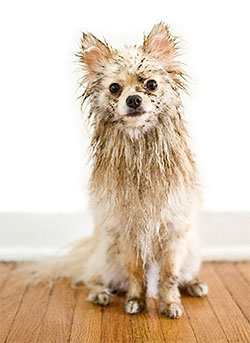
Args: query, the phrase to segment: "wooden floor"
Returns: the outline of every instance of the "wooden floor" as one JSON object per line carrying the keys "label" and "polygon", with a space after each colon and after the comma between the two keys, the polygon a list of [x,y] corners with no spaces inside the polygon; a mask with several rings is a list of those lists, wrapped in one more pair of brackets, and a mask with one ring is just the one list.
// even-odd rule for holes
{"label": "wooden floor", "polygon": [[183,304],[186,312],[181,319],[175,320],[168,319],[158,314],[158,302],[149,297],[147,311],[138,315],[126,315],[123,310],[124,302],[124,297],[116,297],[110,306],[102,308],[86,301],[86,291],[70,289],[67,280],[60,281],[51,289],[41,285],[27,287],[21,282],[17,282],[10,273],[15,264],[8,263],[0,263],[0,343],[27,343],[31,342],[48,343],[97,343],[101,342],[110,343],[159,343],[164,342],[193,343],[197,342],[216,343],[232,342],[230,343],[250,343],[250,263],[204,263],[200,277],[209,284],[210,290],[209,295],[201,300],[183,296]]}

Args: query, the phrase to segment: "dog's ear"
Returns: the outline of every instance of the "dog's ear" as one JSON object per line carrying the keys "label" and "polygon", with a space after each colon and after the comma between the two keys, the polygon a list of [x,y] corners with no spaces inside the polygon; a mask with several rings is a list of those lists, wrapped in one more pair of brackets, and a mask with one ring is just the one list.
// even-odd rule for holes
{"label": "dog's ear", "polygon": [[102,42],[93,35],[91,34],[87,34],[83,33],[81,44],[82,51],[79,55],[81,63],[83,64],[87,71],[89,75],[89,77],[94,77],[100,70],[103,65],[110,55],[111,51],[109,47],[106,42],[104,43]]}
{"label": "dog's ear", "polygon": [[169,29],[168,28],[165,24],[161,23],[155,25],[151,31],[149,35],[144,37],[143,48],[144,51],[157,58],[163,60],[169,61],[173,60],[177,53],[176,39],[170,35]]}
{"label": "dog's ear", "polygon": [[168,27],[165,24],[161,23],[154,26],[149,35],[144,37],[144,41],[142,47],[143,51],[153,57],[160,61],[163,67],[170,73],[173,80],[179,88],[186,91],[186,81],[188,77],[182,68],[182,63],[176,60],[176,57],[179,56],[178,40],[170,34]]}

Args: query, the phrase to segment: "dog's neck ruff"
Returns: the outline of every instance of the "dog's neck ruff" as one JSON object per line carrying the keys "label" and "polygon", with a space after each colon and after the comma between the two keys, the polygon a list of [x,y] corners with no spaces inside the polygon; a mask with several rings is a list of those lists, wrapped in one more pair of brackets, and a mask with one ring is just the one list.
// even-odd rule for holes
{"label": "dog's neck ruff", "polygon": [[158,116],[158,124],[151,127],[134,138],[125,129],[115,125],[110,125],[109,121],[93,122],[94,131],[91,144],[93,161],[92,175],[90,181],[90,193],[97,199],[109,201],[112,206],[112,210],[127,211],[142,216],[154,216],[158,217],[160,209],[169,202],[169,196],[173,197],[175,192],[188,192],[197,188],[197,179],[195,163],[187,142],[188,136],[184,121],[178,112],[171,116],[163,113]]}

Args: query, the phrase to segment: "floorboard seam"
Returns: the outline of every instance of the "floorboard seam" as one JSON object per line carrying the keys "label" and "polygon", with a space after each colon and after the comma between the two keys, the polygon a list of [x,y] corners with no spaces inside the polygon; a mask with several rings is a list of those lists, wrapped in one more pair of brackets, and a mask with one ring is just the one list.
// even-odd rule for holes
{"label": "floorboard seam", "polygon": [[213,306],[212,306],[211,302],[210,302],[208,297],[206,297],[207,301],[209,304],[211,309],[214,314],[216,319],[218,320],[216,321],[220,324],[219,325],[221,328],[228,343],[230,343],[228,336],[227,336],[225,331],[218,316],[217,316],[215,311],[214,310]]}
{"label": "floorboard seam", "polygon": [[238,309],[239,309],[243,316],[247,321],[249,324],[249,320],[243,311],[240,306],[237,302],[237,301],[233,295],[230,290],[227,286],[219,272],[217,270],[215,266],[215,268],[213,267],[214,270],[216,274],[219,278],[223,284],[225,288],[229,294],[233,301],[236,305]]}
{"label": "floorboard seam", "polygon": [[15,314],[12,321],[7,335],[4,341],[4,343],[8,342],[7,341],[12,328],[18,313],[23,302],[23,299],[29,287],[29,285],[27,284],[24,291],[21,299],[19,303]]}
{"label": "floorboard seam", "polygon": [[184,307],[184,309],[186,316],[186,317],[188,321],[192,331],[195,339],[197,343],[199,343],[199,342],[194,329],[191,322],[190,318],[187,313],[186,309]]}
{"label": "floorboard seam", "polygon": [[164,332],[162,327],[162,323],[160,317],[160,315],[157,308],[156,303],[156,299],[153,299],[156,313],[157,313],[157,317],[160,325],[161,330],[164,343],[167,343],[165,337]]}
{"label": "floorboard seam", "polygon": [[[216,314],[216,312],[215,312],[213,307],[210,301],[209,302],[209,297],[207,297],[207,300],[218,322],[225,336],[228,343],[230,343],[230,341],[223,327],[219,318]],[[210,263],[210,265],[212,269],[215,273],[217,276],[217,274],[214,268],[212,263]]]}
{"label": "floorboard seam", "polygon": [[241,271],[238,266],[239,264],[240,263],[236,263],[236,267],[238,271],[241,276],[245,281],[248,285],[249,287],[250,285],[250,284],[248,280],[245,276]]}
{"label": "floorboard seam", "polygon": [[74,299],[74,307],[72,315],[70,330],[69,335],[67,342],[68,343],[70,343],[71,340],[72,330],[74,319],[75,312],[78,296],[79,290],[75,290]]}
{"label": "floorboard seam", "polygon": [[6,282],[10,277],[11,276],[11,272],[13,271],[15,264],[16,263],[12,263],[12,265],[9,271],[8,272],[8,273],[5,278],[0,288],[0,294],[1,292],[1,291],[3,288]]}
{"label": "floorboard seam", "polygon": [[51,288],[49,293],[48,300],[46,306],[46,308],[45,312],[41,321],[40,329],[38,334],[37,341],[35,342],[39,342],[40,337],[43,326],[45,319],[48,309],[50,301],[51,301],[51,297],[53,293],[54,288]]}
{"label": "floorboard seam", "polygon": [[100,343],[102,343],[103,335],[103,314],[104,308],[102,305],[101,310],[101,326],[100,339]]}
{"label": "floorboard seam", "polygon": [[[132,323],[132,317],[133,316],[129,315],[129,320],[130,330],[132,338],[132,343],[134,342],[134,333]],[[128,316],[127,312],[126,315]]]}

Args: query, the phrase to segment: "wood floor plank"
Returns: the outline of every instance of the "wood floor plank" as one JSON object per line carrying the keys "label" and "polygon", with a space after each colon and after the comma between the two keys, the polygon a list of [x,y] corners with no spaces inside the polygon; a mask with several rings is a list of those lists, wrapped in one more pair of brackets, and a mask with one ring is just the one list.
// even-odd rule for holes
{"label": "wood floor plank", "polygon": [[77,293],[76,304],[73,318],[73,322],[72,326],[71,333],[70,343],[101,343],[101,329],[102,309],[99,305],[94,305],[90,302],[86,300],[87,296],[87,291],[83,290],[79,290]]}
{"label": "wood floor plank", "polygon": [[139,343],[160,343],[164,342],[179,343],[250,343],[250,327],[246,315],[249,319],[250,297],[249,273],[250,263],[205,263],[201,271],[201,279],[207,282],[210,288],[208,296],[202,299],[197,299],[184,295],[182,299],[186,315],[177,320],[170,320],[158,314],[158,302],[149,297],[147,310],[143,313],[138,315],[127,315],[124,311],[125,296],[115,297],[113,303],[108,307],[103,308],[86,301],[87,294],[85,290],[72,290],[68,282],[64,280],[57,282],[51,295],[50,289],[42,285],[26,286],[27,274],[22,274],[17,277],[11,273],[12,264],[0,263],[0,343]]}
{"label": "wood floor plank", "polygon": [[237,268],[242,276],[250,286],[250,263],[248,262],[239,262],[237,263],[236,264]]}
{"label": "wood floor plank", "polygon": [[161,324],[159,319],[157,310],[155,304],[154,299],[148,297],[147,302],[147,309],[145,312],[135,315],[130,315],[130,323],[132,331],[133,343],[140,343],[144,342],[157,343],[165,342],[164,337],[162,331]]}
{"label": "wood floor plank", "polygon": [[18,339],[18,343],[33,343],[37,342],[42,324],[43,318],[46,312],[47,307],[50,294],[50,288],[44,285],[40,284],[38,285],[29,285],[23,297],[21,305],[17,314],[14,321],[7,339],[5,343],[17,343],[17,337]]}
{"label": "wood floor plank", "polygon": [[11,275],[7,278],[2,287],[0,294],[0,321],[1,325],[0,336],[0,342],[5,342],[6,339],[9,333],[17,313],[18,313],[19,307],[21,303],[24,293],[26,289],[26,283],[27,275],[23,274],[22,277],[20,275],[18,280],[16,275]]}
{"label": "wood floor plank", "polygon": [[0,263],[0,291],[11,269],[13,268],[14,264],[15,263]]}
{"label": "wood floor plank", "polygon": [[177,320],[169,319],[159,313],[159,301],[158,299],[154,302],[156,302],[156,306],[159,314],[159,318],[161,325],[165,341],[165,342],[178,343],[195,343],[197,342],[195,337],[191,326],[186,315],[186,313],[184,313],[183,317]]}
{"label": "wood floor plank", "polygon": [[102,336],[101,343],[122,343],[124,342],[129,343],[133,343],[132,330],[130,326],[130,316],[125,313],[124,310],[125,296],[115,296],[112,302],[109,306],[103,308],[102,321]]}
{"label": "wood floor plank", "polygon": [[43,323],[39,337],[37,343],[51,342],[56,343],[65,343],[69,341],[71,330],[74,309],[75,307],[75,295],[76,291],[71,288],[69,282],[66,280],[60,280],[55,283],[46,314],[44,318]]}
{"label": "wood floor plank", "polygon": [[247,282],[243,279],[236,266],[235,263],[214,263],[214,268],[221,278],[224,285],[227,289],[246,317],[250,322],[250,287]]}
{"label": "wood floor plank", "polygon": [[210,288],[207,298],[209,302],[212,307],[215,314],[229,342],[234,343],[250,343],[250,330],[248,322],[234,301],[217,274],[213,268],[212,264],[205,263],[201,271],[201,277],[207,280]]}
{"label": "wood floor plank", "polygon": [[199,343],[208,343],[212,342],[221,343],[228,343],[227,339],[212,309],[206,298],[202,298],[200,299],[196,298],[192,298],[186,295],[182,297],[182,301],[189,320],[191,324],[196,338]]}

